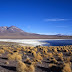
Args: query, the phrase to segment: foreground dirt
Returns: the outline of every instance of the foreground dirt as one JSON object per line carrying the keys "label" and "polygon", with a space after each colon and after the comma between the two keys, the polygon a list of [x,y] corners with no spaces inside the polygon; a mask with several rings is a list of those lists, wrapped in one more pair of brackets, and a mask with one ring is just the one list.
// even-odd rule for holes
{"label": "foreground dirt", "polygon": [[[38,46],[34,47],[26,46],[20,46],[19,44],[15,43],[4,42],[0,42],[0,72],[18,72],[16,68],[18,64],[16,63],[20,60],[29,67],[34,61],[35,64],[33,65],[35,69],[35,71],[26,71],[29,72],[70,72],[70,68],[72,71],[72,48],[71,44],[70,46],[49,46],[51,47],[43,46]],[[21,58],[16,59],[12,58],[10,58],[9,59],[8,54],[13,55],[13,54],[18,55],[16,54],[21,55]],[[69,70],[65,71],[64,70],[64,69],[67,64],[67,69]],[[22,70],[21,72],[23,72]]]}

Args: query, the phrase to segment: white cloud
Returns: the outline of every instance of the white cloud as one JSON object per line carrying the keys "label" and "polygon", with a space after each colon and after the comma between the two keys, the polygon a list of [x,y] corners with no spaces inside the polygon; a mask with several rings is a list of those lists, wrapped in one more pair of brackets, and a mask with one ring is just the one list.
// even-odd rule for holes
{"label": "white cloud", "polygon": [[52,32],[54,33],[50,32],[52,33],[39,33],[37,34],[46,35],[55,35],[60,33]]}
{"label": "white cloud", "polygon": [[69,19],[60,19],[56,18],[58,19],[46,19],[43,21],[65,21]]}
{"label": "white cloud", "polygon": [[47,35],[55,35],[59,34],[64,35],[68,35],[72,36],[72,33],[60,33],[52,32],[50,33],[38,33],[36,34]]}

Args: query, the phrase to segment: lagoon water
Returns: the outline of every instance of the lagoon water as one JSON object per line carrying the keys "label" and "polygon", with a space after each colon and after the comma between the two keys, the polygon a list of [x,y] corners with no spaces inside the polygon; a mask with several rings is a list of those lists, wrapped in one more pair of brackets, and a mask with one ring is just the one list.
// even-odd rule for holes
{"label": "lagoon water", "polygon": [[61,39],[56,40],[52,39],[54,40],[46,40],[41,42],[45,42],[49,44],[45,44],[42,46],[61,46],[72,45],[72,39],[69,40],[65,39],[67,40],[59,40]]}
{"label": "lagoon water", "polygon": [[35,46],[39,45],[46,46],[59,46],[72,45],[72,39],[67,40],[69,39],[0,39],[0,41],[9,42],[14,42],[22,44],[21,43],[23,44],[21,45],[28,45]]}

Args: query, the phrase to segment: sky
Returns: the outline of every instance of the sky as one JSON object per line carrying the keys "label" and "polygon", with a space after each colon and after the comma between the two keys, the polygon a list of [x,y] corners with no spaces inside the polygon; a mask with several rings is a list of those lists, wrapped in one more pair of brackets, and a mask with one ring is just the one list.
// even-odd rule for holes
{"label": "sky", "polygon": [[21,29],[27,32],[36,33],[49,35],[62,34],[68,35],[72,35],[72,0],[0,0],[0,26],[16,26]]}

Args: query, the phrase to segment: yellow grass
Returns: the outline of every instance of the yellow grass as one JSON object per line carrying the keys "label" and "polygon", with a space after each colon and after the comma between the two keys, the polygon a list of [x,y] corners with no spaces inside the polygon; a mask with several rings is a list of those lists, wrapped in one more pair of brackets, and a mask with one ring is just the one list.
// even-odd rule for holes
{"label": "yellow grass", "polygon": [[0,54],[6,53],[5,52],[5,51],[1,49],[0,50]]}
{"label": "yellow grass", "polygon": [[17,72],[26,72],[27,67],[26,64],[21,61],[18,61],[17,64],[16,68]]}
{"label": "yellow grass", "polygon": [[71,72],[71,70],[70,63],[64,63],[65,66],[64,67],[62,71],[63,72]]}
{"label": "yellow grass", "polygon": [[16,68],[17,72],[35,72],[35,68],[33,64],[32,64],[29,66],[22,62],[23,61],[18,61],[17,63],[17,67]]}

